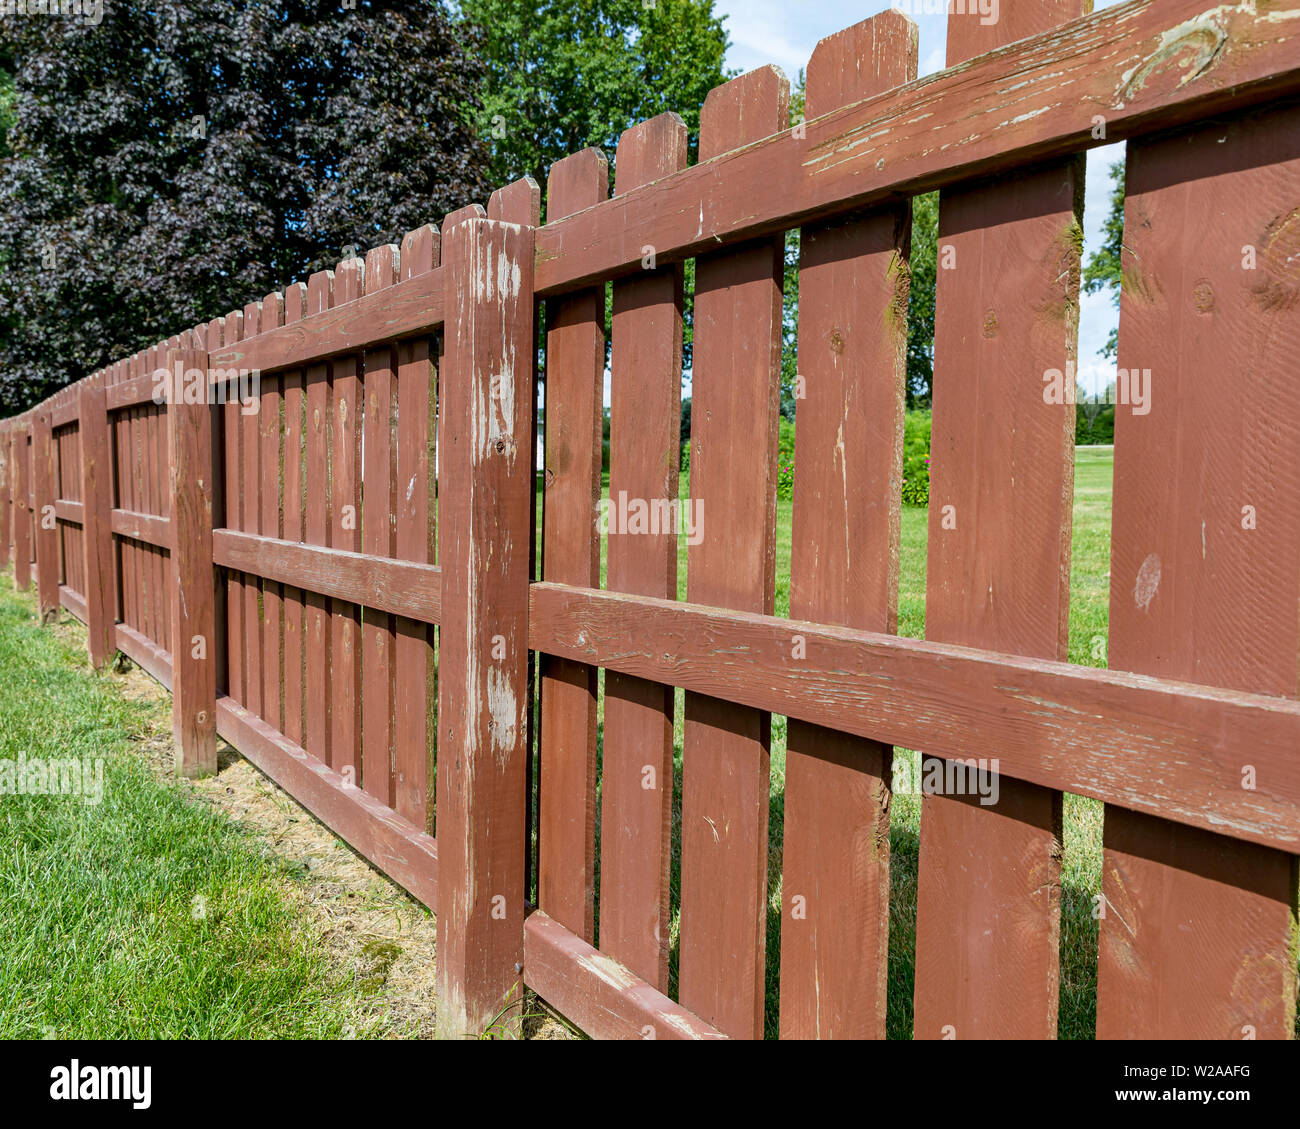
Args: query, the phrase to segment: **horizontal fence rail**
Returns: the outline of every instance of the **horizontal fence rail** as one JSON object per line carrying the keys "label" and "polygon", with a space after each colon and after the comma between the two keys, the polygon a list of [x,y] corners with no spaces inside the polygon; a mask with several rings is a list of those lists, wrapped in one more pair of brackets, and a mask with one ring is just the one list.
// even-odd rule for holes
{"label": "horizontal fence rail", "polygon": [[[890,926],[890,795],[895,746],[948,773],[993,764],[997,803],[927,788],[922,803],[913,1031],[917,1038],[1056,1037],[1060,970],[1062,801],[1067,792],[1106,804],[1096,1020],[1098,1036],[1294,1037],[1300,809],[1300,412],[1281,374],[1295,371],[1294,206],[1299,169],[1300,5],[1135,0],[1083,17],[1081,0],[1006,5],[995,25],[950,13],[949,69],[918,81],[916,25],[891,10],[821,42],[807,68],[807,120],[788,128],[789,83],[768,67],[713,90],[701,113],[700,162],[689,165],[686,125],[668,113],[622,135],[612,187],[606,155],[587,149],[551,169],[544,226],[539,186],[526,178],[384,246],[110,365],[0,426],[0,559],[48,617],[61,607],[86,624],[95,668],[122,652],[172,691],[178,772],[213,773],[220,736],[439,918],[438,1031],[448,1038],[520,1026],[525,987],[597,1038],[884,1037]],[[1118,413],[1108,670],[1067,664],[1074,407],[1043,395],[1045,374],[1077,359],[1082,152],[1129,140],[1121,362],[1162,365],[1150,413]],[[959,263],[938,273],[926,640],[897,638],[910,198],[940,189],[940,239]],[[774,614],[777,439],[785,235],[799,229],[799,370],[789,618]],[[602,530],[602,426],[608,362],[610,494],[664,515],[698,502],[705,517],[687,546],[687,600],[677,600],[679,529]],[[686,259],[695,258],[692,465],[679,466]],[[789,718],[781,839],[769,833],[772,717]],[[781,881],[779,922],[769,922],[769,870]],[[1242,249],[1254,247],[1261,266],[1243,278]]]}

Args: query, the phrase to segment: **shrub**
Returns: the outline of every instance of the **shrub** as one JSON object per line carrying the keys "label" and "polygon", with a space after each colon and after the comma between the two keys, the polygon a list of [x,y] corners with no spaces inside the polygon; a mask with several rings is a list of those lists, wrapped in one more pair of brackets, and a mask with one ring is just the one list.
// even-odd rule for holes
{"label": "shrub", "polygon": [[929,501],[931,446],[931,413],[927,410],[907,412],[905,423],[903,480],[902,487],[902,500],[905,504],[923,507],[927,506]]}

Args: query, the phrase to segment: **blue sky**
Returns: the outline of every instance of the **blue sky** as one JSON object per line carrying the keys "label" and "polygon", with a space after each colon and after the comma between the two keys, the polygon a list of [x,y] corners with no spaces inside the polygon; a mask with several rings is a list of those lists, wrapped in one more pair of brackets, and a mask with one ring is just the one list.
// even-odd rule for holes
{"label": "blue sky", "polygon": [[[744,71],[768,64],[777,64],[793,81],[800,68],[805,66],[818,40],[890,7],[888,0],[860,0],[855,4],[840,0],[820,0],[816,3],[800,3],[787,0],[716,0],[715,10],[724,15],[731,44],[726,61],[729,67]],[[1108,295],[1081,296],[1080,375],[1088,390],[1102,390],[1113,377],[1113,367],[1098,357],[1098,351],[1119,319]],[[1123,158],[1123,143],[1089,151],[1085,212],[1085,256],[1100,244],[1100,230],[1108,209],[1110,166]],[[944,68],[946,45],[946,14],[912,14],[920,29],[919,58],[921,76]],[[1095,0],[1096,9],[1110,7],[1119,0]],[[941,7],[933,0],[913,7]]]}

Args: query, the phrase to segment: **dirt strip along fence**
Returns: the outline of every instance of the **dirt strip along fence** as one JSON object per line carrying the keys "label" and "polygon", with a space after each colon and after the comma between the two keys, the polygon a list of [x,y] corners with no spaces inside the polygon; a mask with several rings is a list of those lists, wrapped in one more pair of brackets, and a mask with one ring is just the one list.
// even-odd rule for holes
{"label": "dirt strip along fence", "polygon": [[[917,81],[917,27],[892,10],[820,42],[807,70],[807,121],[788,129],[788,81],[771,67],[729,81],[706,99],[693,167],[682,120],[666,114],[623,134],[611,197],[606,156],[588,149],[553,166],[543,227],[539,186],[525,179],[408,236],[109,366],[0,427],[0,552],[47,616],[62,607],[86,623],[95,666],[121,651],[172,690],[180,771],[213,772],[219,734],[438,917],[439,1030],[451,1038],[517,1023],[525,985],[595,1037],[748,1038],[764,1034],[765,983],[778,972],[781,1037],[884,1037],[891,765],[895,745],[950,763],[997,758],[999,802],[931,790],[922,800],[914,1004],[916,1038],[1056,1037],[1063,792],[1106,804],[1096,1032],[1103,1037],[1287,1038],[1294,1032],[1300,823],[1300,271],[1300,5],[1137,0],[1084,17],[1084,0],[1011,1],[996,23],[950,14],[947,71]],[[1117,412],[1108,671],[1066,664],[1075,408],[1043,393],[1047,376],[1076,362],[1083,151],[1129,140],[1120,366],[1153,373],[1148,411]],[[910,197],[941,189],[926,641],[896,638]],[[687,601],[677,601],[678,528],[608,537],[604,588],[600,522],[606,285],[612,283],[610,491],[664,514],[678,500],[684,270],[695,259],[691,496],[702,524],[687,552]],[[800,229],[799,376],[790,620],[773,615],[783,238]],[[771,715],[789,719],[779,961],[766,950]],[[674,688],[685,689],[679,907],[673,893]],[[538,435],[545,448],[539,560],[534,502]]]}

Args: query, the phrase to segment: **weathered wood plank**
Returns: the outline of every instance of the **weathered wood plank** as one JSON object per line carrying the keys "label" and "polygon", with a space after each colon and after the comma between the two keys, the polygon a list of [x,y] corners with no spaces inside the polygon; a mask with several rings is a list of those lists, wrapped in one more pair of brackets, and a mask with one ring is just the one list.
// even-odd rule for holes
{"label": "weathered wood plank", "polygon": [[68,522],[81,525],[84,521],[84,505],[79,501],[73,501],[65,499],[57,499],[53,502],[56,519],[60,522]]}
{"label": "weathered wood plank", "polygon": [[[361,547],[368,556],[392,558],[395,554],[395,518],[397,435],[397,380],[395,348],[391,345],[367,350],[364,357],[364,474],[364,516]],[[367,603],[363,611],[362,670],[362,784],[367,792],[391,807],[395,805],[395,734],[394,675],[395,633],[392,615]],[[367,294],[391,287],[399,280],[399,247],[390,244],[367,252],[364,281]]]}
{"label": "weathered wood plank", "polygon": [[598,950],[540,910],[528,916],[524,926],[524,982],[590,1036],[597,1039],[723,1039],[727,1037],[672,1000],[605,953]]}
{"label": "weathered wood plank", "polygon": [[[242,705],[246,700],[246,649],[244,627],[243,579],[241,575],[228,573],[226,579],[226,620],[227,692]],[[240,529],[242,520],[242,454],[239,404],[228,402],[219,409],[223,420],[224,521],[227,528]],[[228,345],[238,344],[244,336],[242,313],[232,312],[225,317],[222,326],[222,341]],[[319,481],[325,481],[323,473]]]}
{"label": "weathered wood plank", "polygon": [[[331,493],[328,545],[357,553],[362,549],[361,478],[361,414],[363,405],[359,373],[360,357],[346,354],[330,361],[331,400],[329,437],[330,453],[329,485]],[[331,702],[330,765],[359,787],[361,780],[361,626],[359,606],[335,599],[330,602],[330,663],[327,669]],[[364,263],[358,258],[339,263],[334,274],[334,306],[356,301],[362,290]]]}
{"label": "weathered wood plank", "polygon": [[[428,337],[415,337],[397,344],[398,426],[396,464],[398,488],[394,499],[396,556],[408,561],[431,565],[434,559],[436,496],[435,462],[437,378]],[[431,832],[433,828],[434,741],[436,733],[435,668],[432,627],[406,615],[399,615],[396,621],[394,700],[395,733],[395,806],[400,815]],[[405,236],[399,261],[403,280],[433,272],[440,256],[439,233],[429,224]]]}
{"label": "weathered wood plank", "polygon": [[137,408],[143,405],[158,403],[159,385],[155,372],[144,372],[108,385],[106,392],[106,403],[108,412]]}
{"label": "weathered wood plank", "polygon": [[261,537],[227,529],[214,531],[214,560],[220,566],[249,573],[344,602],[366,601],[368,606],[387,613],[398,614],[429,624],[439,623],[441,604],[440,569],[436,566],[369,556],[335,549]]}
{"label": "weathered wood plank", "polygon": [[282,327],[216,350],[212,355],[214,373],[224,370],[254,370],[266,375],[279,370],[304,368],[342,354],[356,353],[376,343],[426,335],[443,324],[443,274],[434,268],[402,281],[385,294],[367,294],[333,308],[315,310],[301,322],[288,322]]}
{"label": "weathered wood plank", "polygon": [[12,432],[13,472],[12,516],[14,555],[14,584],[20,590],[28,590],[31,584],[32,542],[32,525],[29,502],[30,482],[30,452],[29,441],[30,427],[24,423],[14,427]]}
{"label": "weathered wood plank", "polygon": [[12,515],[12,501],[13,487],[11,437],[10,426],[6,424],[0,424],[0,568],[8,568],[11,559]]}
{"label": "weathered wood plank", "polygon": [[[535,857],[533,830],[537,825],[537,814],[534,808],[534,787],[539,782],[535,759],[535,694],[536,684],[535,655],[527,651],[524,743],[525,751],[525,800],[524,873],[525,888],[531,899]],[[541,188],[531,176],[525,176],[491,193],[486,209],[486,218],[536,229],[541,223]],[[528,448],[531,466],[535,466],[538,447],[538,368],[535,363],[529,383],[530,395]],[[527,573],[530,581],[539,576],[537,556],[538,531],[535,505],[530,505],[527,539],[529,550]],[[534,333],[531,355],[536,358],[540,348],[538,321],[540,303],[535,302]]]}
{"label": "weathered wood plank", "polygon": [[[206,403],[189,403],[173,400],[167,410],[170,475],[171,511],[175,540],[170,563],[175,576],[175,597],[171,608],[173,649],[172,658],[173,729],[177,772],[189,778],[216,773],[216,675],[211,646],[215,633],[215,583],[212,553],[213,509],[210,477],[215,423],[214,409]],[[168,350],[167,361],[183,363],[185,367],[207,369],[207,354],[192,350]]]}
{"label": "weathered wood plank", "polygon": [[[248,532],[257,532],[260,527],[260,497],[262,482],[261,467],[260,394],[251,406],[240,401],[240,477],[243,485],[239,528]],[[264,684],[264,674],[262,657],[263,627],[261,612],[261,584],[257,577],[245,576],[242,587],[244,603],[246,694],[243,703],[248,710],[258,716],[264,716],[262,700]],[[260,331],[262,311],[260,302],[251,302],[244,307],[245,337],[255,337]],[[248,394],[241,388],[240,396]]]}
{"label": "weathered wood plank", "polygon": [[[693,602],[771,614],[774,599],[776,491],[784,237],[762,239],[740,249],[701,255],[696,262],[695,324],[690,499],[698,541],[688,549],[687,597]],[[764,1028],[770,715],[688,692],[686,697],[683,765],[680,1002],[732,1037],[761,1038]],[[781,130],[788,120],[789,84],[777,69],[768,66],[711,91],[701,112],[700,156],[705,161]]]}
{"label": "weathered wood plank", "polygon": [[[305,372],[305,417],[304,542],[327,548],[331,529],[329,478],[329,428],[331,416],[329,372],[328,364],[315,362]],[[329,686],[332,659],[329,605],[325,597],[309,590],[305,596],[306,607],[303,640],[305,676],[303,710],[304,746],[310,754],[332,767],[331,746],[333,697]],[[307,299],[307,315],[319,314],[333,305],[334,271],[322,271],[309,276]]]}
{"label": "weathered wood plank", "polygon": [[59,564],[57,521],[54,508],[57,476],[56,457],[51,419],[48,409],[40,408],[34,418],[32,433],[32,488],[34,500],[35,548],[38,607],[42,623],[57,618],[58,606]]}
{"label": "weathered wood plank", "polygon": [[[862,736],[907,749],[942,748],[954,759],[979,758],[996,746],[1004,775],[1059,790],[1063,789],[1239,838],[1295,851],[1300,845],[1300,769],[1293,752],[1300,744],[1300,705],[1288,700],[929,642],[688,604],[539,583],[530,588],[530,647],[547,652]],[[1260,785],[1253,793],[1241,788],[1242,768],[1255,765]],[[798,635],[808,658],[796,665],[789,658]]]}
{"label": "weathered wood plank", "polygon": [[125,623],[118,623],[115,627],[115,639],[116,649],[133,661],[158,682],[170,691],[173,685],[173,677],[171,656],[145,635]]}
{"label": "weathered wood plank", "polygon": [[221,697],[217,705],[217,726],[219,734],[238,748],[249,760],[367,859],[434,912],[438,912],[438,845],[430,836],[357,787],[345,787],[344,778],[228,697]]}
{"label": "weathered wood plank", "polygon": [[[605,289],[595,288],[548,303],[545,396],[545,432],[542,575],[545,579],[582,586],[600,586],[600,542],[595,513],[601,487]],[[555,921],[590,943],[594,936],[595,831],[598,673],[595,668],[544,655],[541,659],[540,782],[538,833],[538,905]],[[589,206],[608,196],[608,163],[603,153],[592,147],[554,163],[548,179],[548,217],[553,220]]]}
{"label": "weathered wood plank", "polygon": [[527,632],[530,509],[533,504],[533,453],[530,447],[534,376],[533,230],[471,217],[444,231],[449,292],[442,463],[441,556],[444,594],[439,711],[438,834],[442,883],[438,919],[438,1026],[444,1037],[465,1036],[497,1023],[517,1031],[522,1005],[520,985],[525,887]]}
{"label": "weathered wood plank", "polygon": [[85,585],[87,644],[92,666],[100,670],[113,654],[116,599],[115,557],[110,517],[113,500],[112,466],[105,389],[98,380],[82,382],[78,390],[79,431],[81,447],[81,494],[84,511],[83,532],[85,551]]}
{"label": "weathered wood plank", "polygon": [[[896,628],[901,521],[900,486],[903,443],[911,208],[905,204],[865,216],[802,228],[799,285],[800,336],[790,604],[791,616],[891,634]],[[780,1031],[782,1038],[884,1038],[889,914],[889,824],[891,747],[792,719],[788,725],[783,842]],[[916,78],[918,43],[916,25],[897,11],[886,12],[819,42],[807,70],[806,111],[810,118]]]}
{"label": "weathered wood plank", "polygon": [[[663,993],[669,989],[671,831],[674,775],[674,688],[611,671],[606,673],[602,797],[600,940],[602,949]],[[615,283],[613,290],[612,334],[610,500],[622,513],[625,500],[639,506],[676,505],[679,490],[680,400],[682,364],[683,270],[680,264],[657,267],[652,256],[639,276]],[[609,523],[607,583],[610,590],[674,599],[677,592],[677,524],[631,532],[613,520]],[[687,166],[687,130],[680,116],[669,112],[625,131],[618,145],[616,192],[621,195]]]}
{"label": "weathered wood plank", "polygon": [[[260,476],[258,528],[262,536],[282,538],[283,519],[281,510],[283,461],[281,445],[283,392],[280,379],[260,380],[258,426],[258,442],[260,449]],[[273,728],[283,731],[283,691],[284,673],[282,591],[278,582],[268,581],[262,583],[262,661],[263,667],[262,716]],[[284,323],[284,302],[281,294],[273,293],[262,299],[260,315],[260,332],[268,333]]]}
{"label": "weathered wood plank", "polygon": [[[306,405],[305,376],[302,370],[286,372],[283,382],[283,469],[282,536],[287,541],[297,543],[305,542],[304,473],[305,415]],[[306,747],[304,699],[305,685],[306,604],[304,590],[285,586],[282,593],[284,676],[283,706],[285,735],[293,743]],[[285,324],[294,325],[306,315],[308,289],[300,282],[285,289]]]}
{"label": "weathered wood plank", "polygon": [[82,595],[66,585],[61,585],[59,591],[61,606],[76,618],[85,626],[87,620],[86,601]]}
{"label": "weathered wood plank", "polygon": [[152,514],[141,513],[124,509],[112,509],[107,516],[113,533],[143,544],[170,549],[172,542],[172,534],[169,520]]}
{"label": "weathered wood plank", "polygon": [[[1083,177],[1082,162],[1073,158],[1023,170],[1013,181],[944,191],[940,199],[939,239],[947,266],[937,277],[926,615],[926,638],[1051,659],[1067,657],[1075,411],[1065,398],[1044,396],[1044,374],[1054,370],[1073,378],[1077,349]],[[914,1032],[920,1038],[1055,1038],[1059,1003],[1059,936],[1062,796],[1002,774],[996,803],[986,806],[981,796],[928,794],[923,799],[918,890]],[[1082,0],[1008,7],[992,25],[960,12],[948,15],[948,62],[956,66],[1008,40],[1045,32],[1064,18],[1082,13]],[[1000,750],[990,743],[985,760],[998,759]]]}
{"label": "weathered wood plank", "polygon": [[[1259,15],[1247,5],[1207,7],[1203,0],[1131,0],[891,92],[809,121],[799,134],[786,130],[540,229],[537,244],[537,286],[542,298],[639,269],[646,245],[654,246],[661,263],[841,214],[1200,119],[1209,114],[1268,102],[1300,90],[1300,20],[1293,0]],[[1097,114],[1105,118],[1106,137],[1093,136]]]}
{"label": "weathered wood plank", "polygon": [[[1300,173],[1300,113],[1293,107],[1206,124],[1198,130],[1129,147],[1119,359],[1130,402],[1117,407],[1109,661],[1116,668],[1293,698],[1300,692],[1300,567],[1300,394],[1294,378],[1300,334],[1296,311],[1296,186]],[[1105,819],[1097,1037],[1188,1039],[1292,1038],[1296,1009],[1297,850],[1286,853],[1108,808]],[[1246,755],[1236,785],[1246,798],[1273,787],[1277,769]]]}

